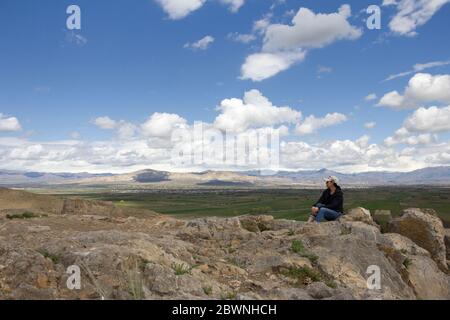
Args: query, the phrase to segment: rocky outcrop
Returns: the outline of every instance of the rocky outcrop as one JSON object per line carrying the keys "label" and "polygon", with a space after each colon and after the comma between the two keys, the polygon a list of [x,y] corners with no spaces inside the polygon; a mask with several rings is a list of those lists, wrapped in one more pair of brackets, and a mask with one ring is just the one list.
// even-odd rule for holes
{"label": "rocky outcrop", "polygon": [[[318,224],[274,219],[270,216],[248,216],[229,218],[203,218],[184,221],[157,214],[140,217],[127,217],[104,211],[97,215],[90,211],[98,205],[93,202],[91,207],[81,207],[82,211],[68,211],[64,214],[54,213],[13,219],[0,212],[0,299],[276,299],[450,299],[448,276],[438,268],[432,253],[408,238],[396,233],[382,234],[369,218],[339,221]],[[67,268],[74,265],[81,269],[81,290],[69,290]],[[380,288],[372,288],[367,284],[373,265],[380,270]]]}
{"label": "rocky outcrop", "polygon": [[374,221],[369,210],[360,207],[358,208],[352,209],[347,213],[340,218],[341,221],[357,221],[361,222],[378,227],[378,226]]}
{"label": "rocky outcrop", "polygon": [[403,235],[415,242],[416,244],[430,252],[431,256],[438,264],[441,269],[446,270],[447,268],[446,258],[445,235],[445,230],[441,221],[433,210],[428,210],[413,208],[405,210],[401,216],[393,220],[389,224],[389,232],[396,233]]}

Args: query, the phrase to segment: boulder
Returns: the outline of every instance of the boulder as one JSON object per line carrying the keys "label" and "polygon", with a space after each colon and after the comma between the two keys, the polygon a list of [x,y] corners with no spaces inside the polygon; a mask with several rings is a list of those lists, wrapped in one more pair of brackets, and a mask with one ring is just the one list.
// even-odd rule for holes
{"label": "boulder", "polygon": [[445,230],[442,222],[433,211],[414,208],[406,209],[401,216],[391,221],[388,226],[389,232],[396,233],[406,236],[418,245],[430,252],[431,256],[436,262],[441,269],[447,270],[446,258],[445,235]]}
{"label": "boulder", "polygon": [[[318,265],[321,270],[333,278],[335,282],[339,285],[349,288],[356,299],[368,299],[374,295],[388,299],[414,299],[415,296],[413,290],[403,281],[402,277],[391,262],[377,246],[373,241],[366,241],[352,234],[345,234],[331,239],[323,236],[311,238],[312,252],[318,256]],[[381,275],[381,290],[369,290],[367,285],[368,273],[368,268],[373,265],[377,266],[382,270]]]}
{"label": "boulder", "polygon": [[378,226],[374,221],[369,210],[366,209],[361,207],[356,208],[352,209],[346,214],[344,215],[340,218],[340,221],[344,222],[351,221],[358,221],[363,222],[370,225],[377,226],[378,228]]}
{"label": "boulder", "polygon": [[415,293],[418,299],[427,300],[446,300],[450,299],[450,290],[448,282],[448,276],[439,269],[434,261],[428,257],[424,256],[409,256],[407,262],[406,266],[409,282]]}

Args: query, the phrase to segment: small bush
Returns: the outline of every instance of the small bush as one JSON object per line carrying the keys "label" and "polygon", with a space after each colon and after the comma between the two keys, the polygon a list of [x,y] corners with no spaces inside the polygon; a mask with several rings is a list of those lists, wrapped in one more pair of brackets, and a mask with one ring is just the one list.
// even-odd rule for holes
{"label": "small bush", "polygon": [[226,293],[222,293],[221,295],[221,299],[224,300],[232,300],[236,299],[237,295],[235,292],[228,292]]}
{"label": "small bush", "polygon": [[303,244],[300,240],[295,240],[292,242],[291,249],[292,251],[298,254],[302,257],[304,257],[308,259],[313,263],[316,263],[318,259],[318,257],[314,254],[307,251]]}
{"label": "small bush", "polygon": [[54,264],[58,264],[58,263],[60,260],[60,256],[55,254],[53,254],[44,249],[41,249],[36,251],[46,258],[50,259]]}
{"label": "small bush", "polygon": [[229,263],[240,268],[245,268],[246,265],[245,262],[241,261],[235,257],[228,257],[227,256],[226,261]]}
{"label": "small bush", "polygon": [[305,266],[305,267],[296,268],[292,268],[286,271],[281,272],[285,276],[296,279],[298,280],[298,284],[302,285],[306,283],[309,280],[313,282],[318,282],[322,281],[322,277],[320,273],[310,268]]}
{"label": "small bush", "polygon": [[206,286],[208,287],[203,287],[203,290],[205,294],[209,296],[210,295],[212,294],[212,287],[210,286]]}
{"label": "small bush", "polygon": [[179,264],[178,263],[174,263],[172,266],[173,269],[175,273],[175,275],[179,276],[182,275],[187,274],[191,272],[192,268],[187,265],[183,263]]}
{"label": "small bush", "polygon": [[27,211],[20,214],[8,214],[7,213],[6,218],[10,220],[19,219],[29,219],[43,217],[48,215],[38,215],[32,212],[28,211]]}
{"label": "small bush", "polygon": [[403,262],[403,264],[407,270],[412,264],[412,260],[411,259],[407,257]]}

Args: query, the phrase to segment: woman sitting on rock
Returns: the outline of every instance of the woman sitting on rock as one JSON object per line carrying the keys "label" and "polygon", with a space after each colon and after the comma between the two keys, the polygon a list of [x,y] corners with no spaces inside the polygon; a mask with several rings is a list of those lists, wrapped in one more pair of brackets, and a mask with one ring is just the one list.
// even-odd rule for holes
{"label": "woman sitting on rock", "polygon": [[331,221],[337,220],[343,213],[343,193],[340,186],[338,184],[339,181],[337,177],[333,176],[329,176],[329,177],[325,179],[327,189],[323,192],[320,198],[317,202],[312,208],[312,212],[310,218],[309,216],[308,222],[312,222],[315,221],[320,222],[324,220]]}

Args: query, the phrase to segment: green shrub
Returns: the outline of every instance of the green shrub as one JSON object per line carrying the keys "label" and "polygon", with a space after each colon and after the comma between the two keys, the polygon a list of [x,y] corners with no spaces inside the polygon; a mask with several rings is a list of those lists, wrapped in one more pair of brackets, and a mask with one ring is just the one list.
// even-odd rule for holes
{"label": "green shrub", "polygon": [[237,294],[234,292],[228,292],[226,293],[222,293],[221,295],[221,299],[224,300],[232,300],[236,299]]}
{"label": "green shrub", "polygon": [[320,273],[306,266],[305,267],[293,268],[286,270],[288,271],[283,271],[282,274],[288,277],[292,278],[297,279],[299,284],[303,284],[305,283],[307,279],[309,279],[313,282],[317,282],[322,281],[322,277]]}
{"label": "green shrub", "polygon": [[206,286],[208,287],[203,287],[203,290],[205,294],[209,296],[210,295],[212,294],[212,287],[210,286]]}
{"label": "green shrub", "polygon": [[38,215],[34,213],[29,211],[26,211],[20,214],[8,214],[7,213],[6,218],[10,220],[19,219],[29,219],[42,217],[46,217],[48,215]]}
{"label": "green shrub", "polygon": [[179,264],[178,263],[174,263],[172,266],[172,267],[174,271],[176,276],[187,274],[191,272],[192,268],[187,265],[183,263]]}
{"label": "green shrub", "polygon": [[36,251],[46,258],[50,259],[55,264],[57,264],[60,260],[60,256],[55,254],[53,254],[44,249],[40,249]]}
{"label": "green shrub", "polygon": [[407,270],[412,264],[412,260],[411,259],[407,257],[403,262],[403,264]]}
{"label": "green shrub", "polygon": [[291,249],[292,251],[296,253],[302,257],[308,258],[312,263],[316,263],[318,259],[318,257],[314,254],[307,251],[303,244],[300,240],[295,240],[292,242]]}

